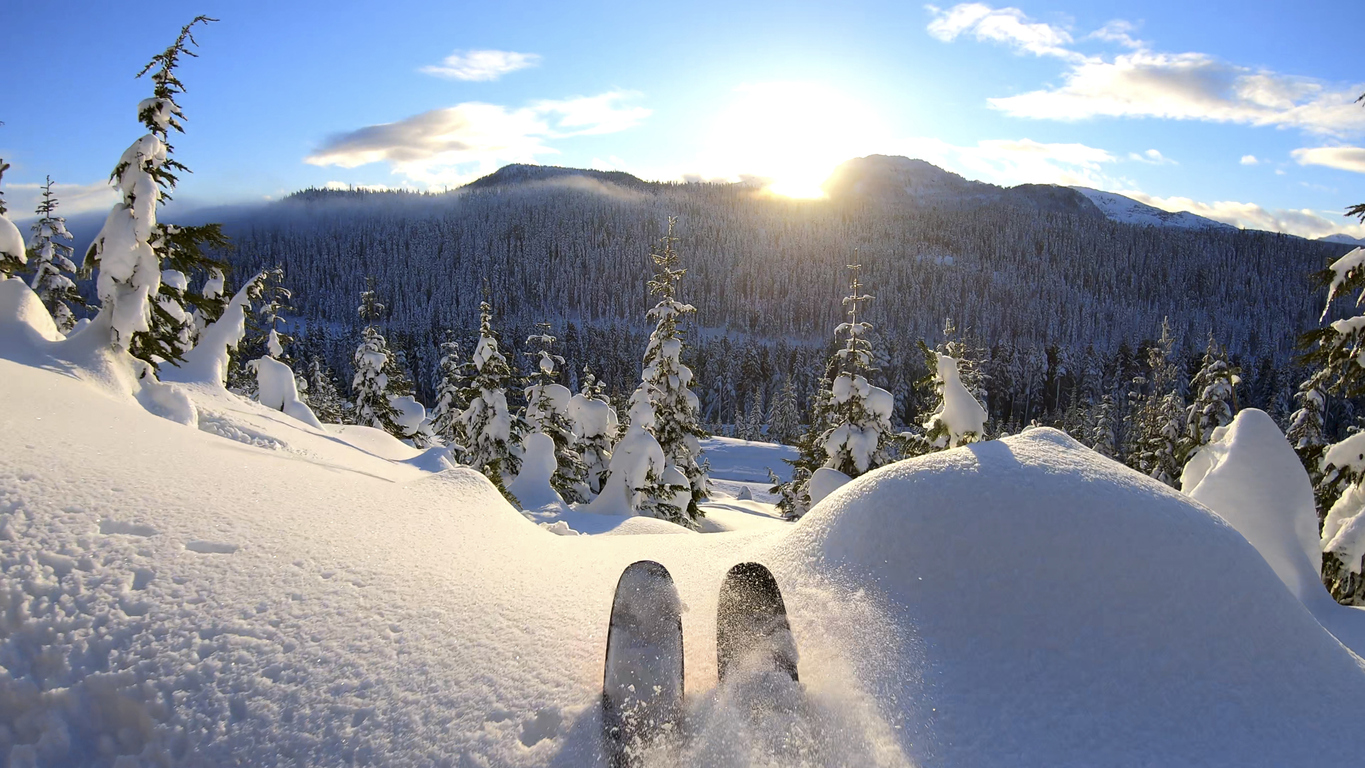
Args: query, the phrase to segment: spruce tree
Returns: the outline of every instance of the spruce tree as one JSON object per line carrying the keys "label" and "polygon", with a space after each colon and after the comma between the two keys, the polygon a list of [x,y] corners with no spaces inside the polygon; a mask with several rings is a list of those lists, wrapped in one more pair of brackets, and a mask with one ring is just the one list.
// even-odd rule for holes
{"label": "spruce tree", "polygon": [[827,457],[823,465],[853,478],[892,461],[889,441],[891,429],[890,417],[894,409],[894,400],[889,392],[868,383],[866,376],[872,372],[872,347],[868,337],[873,325],[859,318],[859,310],[874,298],[861,292],[864,287],[860,279],[861,264],[848,265],[850,272],[850,293],[843,301],[849,319],[836,328],[836,337],[847,334],[844,345],[835,352],[839,370],[830,390],[832,425],[820,438]]}
{"label": "spruce tree", "polygon": [[[585,413],[576,428],[576,446],[585,469],[585,480],[591,492],[595,494],[600,493],[609,472],[613,445],[619,431],[616,412],[605,392],[605,387],[585,364],[579,396],[588,402],[583,407],[599,411],[601,418],[588,419]],[[599,403],[605,410],[590,404]]]}
{"label": "spruce tree", "polygon": [[1183,467],[1180,459],[1187,415],[1184,400],[1179,391],[1179,373],[1172,359],[1174,344],[1168,321],[1163,320],[1161,338],[1148,351],[1149,376],[1134,382],[1135,386],[1146,385],[1146,389],[1136,398],[1133,418],[1132,447],[1128,457],[1130,466],[1172,487],[1176,487]]}
{"label": "spruce tree", "polygon": [[938,398],[938,405],[922,425],[925,432],[923,439],[929,452],[956,447],[985,439],[986,410],[960,380],[960,360],[934,351],[932,360],[926,360],[934,367],[934,385]]}
{"label": "spruce tree", "polygon": [[794,444],[801,436],[799,412],[795,387],[789,374],[785,379],[770,414],[770,427],[767,437],[769,441],[790,445]]}
{"label": "spruce tree", "polygon": [[492,307],[486,299],[480,305],[480,336],[472,358],[473,372],[463,393],[470,405],[460,417],[466,438],[465,463],[482,472],[512,501],[504,486],[521,470],[521,440],[527,429],[524,420],[509,409],[506,391],[516,383],[507,360],[500,351],[497,339],[492,327]]}
{"label": "spruce tree", "polygon": [[1235,386],[1239,380],[1240,370],[1230,366],[1225,351],[1218,346],[1210,333],[1200,369],[1189,385],[1194,400],[1187,409],[1185,435],[1185,442],[1177,462],[1182,466],[1197,449],[1210,442],[1215,429],[1230,424],[1234,416]]}
{"label": "spruce tree", "polygon": [[690,388],[693,380],[692,370],[681,362],[684,345],[677,324],[696,311],[695,307],[677,300],[678,284],[687,271],[679,267],[680,261],[673,245],[679,240],[673,234],[675,218],[669,217],[667,233],[650,256],[658,270],[648,283],[650,293],[659,295],[659,300],[646,316],[657,324],[648,341],[643,361],[642,382],[634,397],[646,397],[651,407],[645,410],[632,407],[631,412],[651,415],[649,423],[641,425],[655,437],[663,449],[668,466],[676,469],[686,477],[690,487],[690,494],[683,513],[690,523],[703,515],[697,503],[709,494],[707,468],[702,462],[700,440],[706,433],[699,427],[699,400]]}
{"label": "spruce tree", "polygon": [[1118,458],[1115,416],[1115,405],[1112,395],[1104,394],[1095,409],[1093,427],[1091,433],[1091,445],[1092,449],[1104,456],[1113,459]]}
{"label": "spruce tree", "polygon": [[402,437],[404,431],[398,423],[399,414],[391,403],[392,389],[387,371],[391,366],[392,354],[378,324],[386,308],[378,299],[374,280],[371,276],[367,281],[367,288],[362,294],[358,315],[366,324],[362,332],[361,342],[353,356],[355,372],[351,385],[354,405],[354,417],[357,424],[382,430],[396,437]]}
{"label": "spruce tree", "polygon": [[85,308],[86,304],[74,282],[76,267],[72,259],[74,249],[69,243],[73,238],[66,226],[64,217],[54,215],[58,201],[52,190],[53,182],[49,175],[43,188],[42,197],[35,211],[38,218],[32,226],[33,277],[30,286],[42,301],[52,316],[58,330],[64,334],[70,332],[76,321],[73,307]]}
{"label": "spruce tree", "polygon": [[436,400],[431,416],[433,433],[457,453],[463,451],[466,439],[460,417],[468,406],[462,395],[467,385],[466,365],[457,342],[452,339],[440,344],[440,360],[437,367],[434,385]]}
{"label": "spruce tree", "polygon": [[224,263],[208,256],[208,250],[228,246],[219,223],[185,227],[157,223],[157,208],[175,188],[180,173],[190,170],[172,157],[169,131],[183,132],[183,113],[175,98],[185,91],[175,72],[182,56],[195,57],[193,26],[216,21],[200,15],[182,28],[175,42],[151,60],[136,76],[151,74],[154,95],[138,104],[138,118],[149,131],[126,150],[110,176],[121,196],[85,256],[85,269],[98,269],[97,291],[101,304],[101,320],[108,323],[113,344],[156,367],[162,361],[179,361],[196,340],[192,309],[202,309],[209,317],[216,317],[227,303],[221,296],[214,298],[188,293],[188,283],[197,273],[224,269]]}
{"label": "spruce tree", "polygon": [[569,413],[571,394],[567,388],[557,382],[558,368],[564,364],[564,358],[552,352],[556,338],[548,333],[549,323],[538,323],[537,332],[526,339],[527,353],[535,366],[531,385],[524,390],[526,400],[525,419],[531,431],[547,435],[553,440],[556,468],[551,478],[551,485],[567,503],[582,503],[587,501],[586,469],[575,445],[576,439]]}
{"label": "spruce tree", "polygon": [[[27,254],[23,239],[18,229],[6,216],[6,207],[1,193],[0,196],[0,281],[17,275],[25,268],[27,261]],[[10,166],[0,158],[0,179]]]}
{"label": "spruce tree", "polygon": [[338,391],[331,372],[325,365],[319,356],[315,355],[310,359],[307,392],[307,403],[321,422],[329,424],[345,424],[346,414],[345,403]]}
{"label": "spruce tree", "polygon": [[[779,495],[778,509],[786,519],[794,520],[804,515],[811,506],[808,485],[811,475],[824,464],[828,457],[824,449],[823,438],[833,427],[834,411],[831,393],[834,379],[838,372],[839,360],[835,355],[827,360],[824,373],[816,386],[809,403],[810,414],[807,428],[796,443],[798,454],[795,460],[784,460],[792,466],[791,479],[784,483],[775,484],[769,491]],[[775,475],[770,476],[776,483],[777,479]]]}

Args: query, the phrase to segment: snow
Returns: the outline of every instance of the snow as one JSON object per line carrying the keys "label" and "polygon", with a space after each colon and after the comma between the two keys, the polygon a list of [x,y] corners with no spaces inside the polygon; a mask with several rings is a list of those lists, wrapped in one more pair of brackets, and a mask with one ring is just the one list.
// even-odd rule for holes
{"label": "snow", "polygon": [[1318,534],[1318,523],[1311,482],[1297,455],[1271,418],[1261,410],[1246,409],[1239,412],[1230,425],[1215,430],[1213,440],[1196,452],[1184,469],[1180,485],[1190,497],[1204,504],[1238,530],[1262,555],[1288,589],[1305,604],[1312,604],[1329,597],[1321,581],[1321,556]]}
{"label": "snow", "polygon": [[1073,186],[1072,188],[1086,197],[1109,219],[1117,222],[1140,225],[1186,229],[1236,229],[1230,225],[1212,220],[1189,212],[1170,212],[1137,201],[1117,193],[1107,192],[1085,187]]}
{"label": "snow", "polygon": [[258,386],[258,401],[266,407],[278,410],[318,429],[322,429],[322,425],[309,407],[299,397],[294,372],[288,365],[270,357],[262,357],[251,361],[249,365],[255,370]]}
{"label": "snow", "polygon": [[521,471],[506,487],[525,510],[543,510],[547,508],[553,511],[563,510],[567,508],[562,498],[550,485],[550,480],[556,468],[553,439],[539,432],[526,435],[523,444],[524,450]]}
{"label": "snow", "polygon": [[0,254],[7,255],[16,260],[20,264],[27,264],[27,256],[23,238],[18,228],[4,215],[0,213]]}
{"label": "snow", "polygon": [[218,319],[202,331],[196,345],[184,354],[182,362],[169,366],[162,373],[162,378],[167,381],[210,383],[225,387],[229,363],[229,349],[236,349],[245,334],[245,313],[250,309],[249,296],[254,287],[256,279],[247,282],[234,296]]}
{"label": "snow", "polygon": [[817,505],[835,491],[850,482],[851,478],[839,471],[828,467],[820,467],[812,474],[808,483],[808,492],[812,506]]}
{"label": "snow", "polygon": [[1325,316],[1338,290],[1348,277],[1349,273],[1360,268],[1365,262],[1365,247],[1356,247],[1332,263],[1329,268],[1333,273],[1333,278],[1329,286],[1329,291],[1323,314]]}
{"label": "snow", "polygon": [[[1246,539],[1199,504],[1046,428],[900,462],[851,481],[797,522],[700,536],[661,520],[580,514],[634,535],[565,537],[525,519],[480,475],[366,427],[313,427],[203,381],[169,384],[196,408],[196,428],[157,417],[132,396],[136,378],[110,372],[130,358],[81,332],[61,342],[31,323],[32,291],[7,280],[0,289],[0,399],[24,406],[0,411],[0,753],[11,764],[334,764],[546,766],[599,764],[604,645],[613,588],[628,563],[655,559],[674,573],[683,610],[688,742],[682,765],[806,764],[888,766],[1263,766],[1357,763],[1365,735],[1340,723],[1365,693],[1362,663],[1315,621]],[[716,688],[715,617],[719,584],[732,564],[753,560],[769,565],[782,588],[801,659],[801,685]],[[1240,455],[1234,440],[1226,460],[1205,475],[1211,483]],[[735,446],[740,455],[781,449]]]}
{"label": "snow", "polygon": [[[643,490],[647,484],[646,474],[662,475],[665,465],[663,451],[657,440],[634,420],[613,450],[609,474],[601,492],[586,508],[593,513],[616,516],[629,516],[637,514],[642,502]],[[637,408],[632,410],[632,419],[637,412],[644,413],[643,409]]]}

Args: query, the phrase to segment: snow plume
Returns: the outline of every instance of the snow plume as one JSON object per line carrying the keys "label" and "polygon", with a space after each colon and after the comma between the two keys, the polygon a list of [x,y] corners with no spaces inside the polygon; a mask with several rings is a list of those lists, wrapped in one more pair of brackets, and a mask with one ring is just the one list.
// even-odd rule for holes
{"label": "snow plume", "polygon": [[942,397],[940,407],[923,426],[935,447],[954,447],[979,440],[983,437],[987,414],[982,406],[963,385],[959,373],[957,359],[936,353],[936,369],[935,384]]}

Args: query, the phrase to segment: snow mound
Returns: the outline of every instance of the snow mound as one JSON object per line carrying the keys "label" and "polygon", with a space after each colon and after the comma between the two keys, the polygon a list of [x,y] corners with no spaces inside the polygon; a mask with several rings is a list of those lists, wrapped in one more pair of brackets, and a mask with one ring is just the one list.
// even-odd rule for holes
{"label": "snow mound", "polygon": [[1289,443],[1272,419],[1261,410],[1247,409],[1239,412],[1231,424],[1214,432],[1214,440],[1198,451],[1185,467],[1180,485],[1190,497],[1204,504],[1241,533],[1258,550],[1291,592],[1307,605],[1331,599],[1321,582],[1318,524],[1310,479]]}
{"label": "snow mound", "polygon": [[857,479],[807,515],[776,549],[784,563],[814,563],[817,569],[857,583],[875,584],[905,634],[892,654],[904,666],[882,675],[886,695],[907,705],[906,720],[926,731],[912,748],[922,763],[940,765],[1087,766],[1190,765],[1293,765],[1356,760],[1365,752],[1365,735],[1330,724],[1365,693],[1361,662],[1316,623],[1241,535],[1183,495],[1096,454],[1055,429],[1035,429],[1017,437],[980,443],[891,465]]}
{"label": "snow mound", "polygon": [[521,470],[515,479],[507,485],[507,489],[525,510],[561,510],[566,509],[563,499],[549,484],[556,468],[553,439],[543,433],[532,433],[524,438],[524,452]]}

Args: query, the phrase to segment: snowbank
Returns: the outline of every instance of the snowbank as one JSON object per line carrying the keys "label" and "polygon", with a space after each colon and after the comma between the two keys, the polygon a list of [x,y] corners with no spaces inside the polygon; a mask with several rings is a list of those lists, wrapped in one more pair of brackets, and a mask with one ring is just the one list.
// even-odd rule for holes
{"label": "snowbank", "polygon": [[903,632],[890,658],[902,660],[881,671],[882,695],[902,703],[908,750],[923,764],[963,766],[1294,765],[1357,761],[1365,751],[1365,734],[1331,725],[1365,693],[1360,661],[1317,624],[1240,534],[1178,493],[1094,453],[1054,429],[1035,429],[1014,438],[985,442],[892,465],[857,479],[809,513],[778,548],[783,565],[810,563],[832,576],[876,587]]}
{"label": "snowbank", "polygon": [[1230,425],[1216,430],[1212,441],[1193,456],[1182,473],[1181,487],[1192,498],[1207,506],[1244,536],[1260,553],[1292,593],[1308,606],[1331,600],[1321,582],[1321,559],[1317,529],[1318,524],[1311,482],[1302,464],[1276,424],[1261,410],[1247,409],[1239,412]]}

